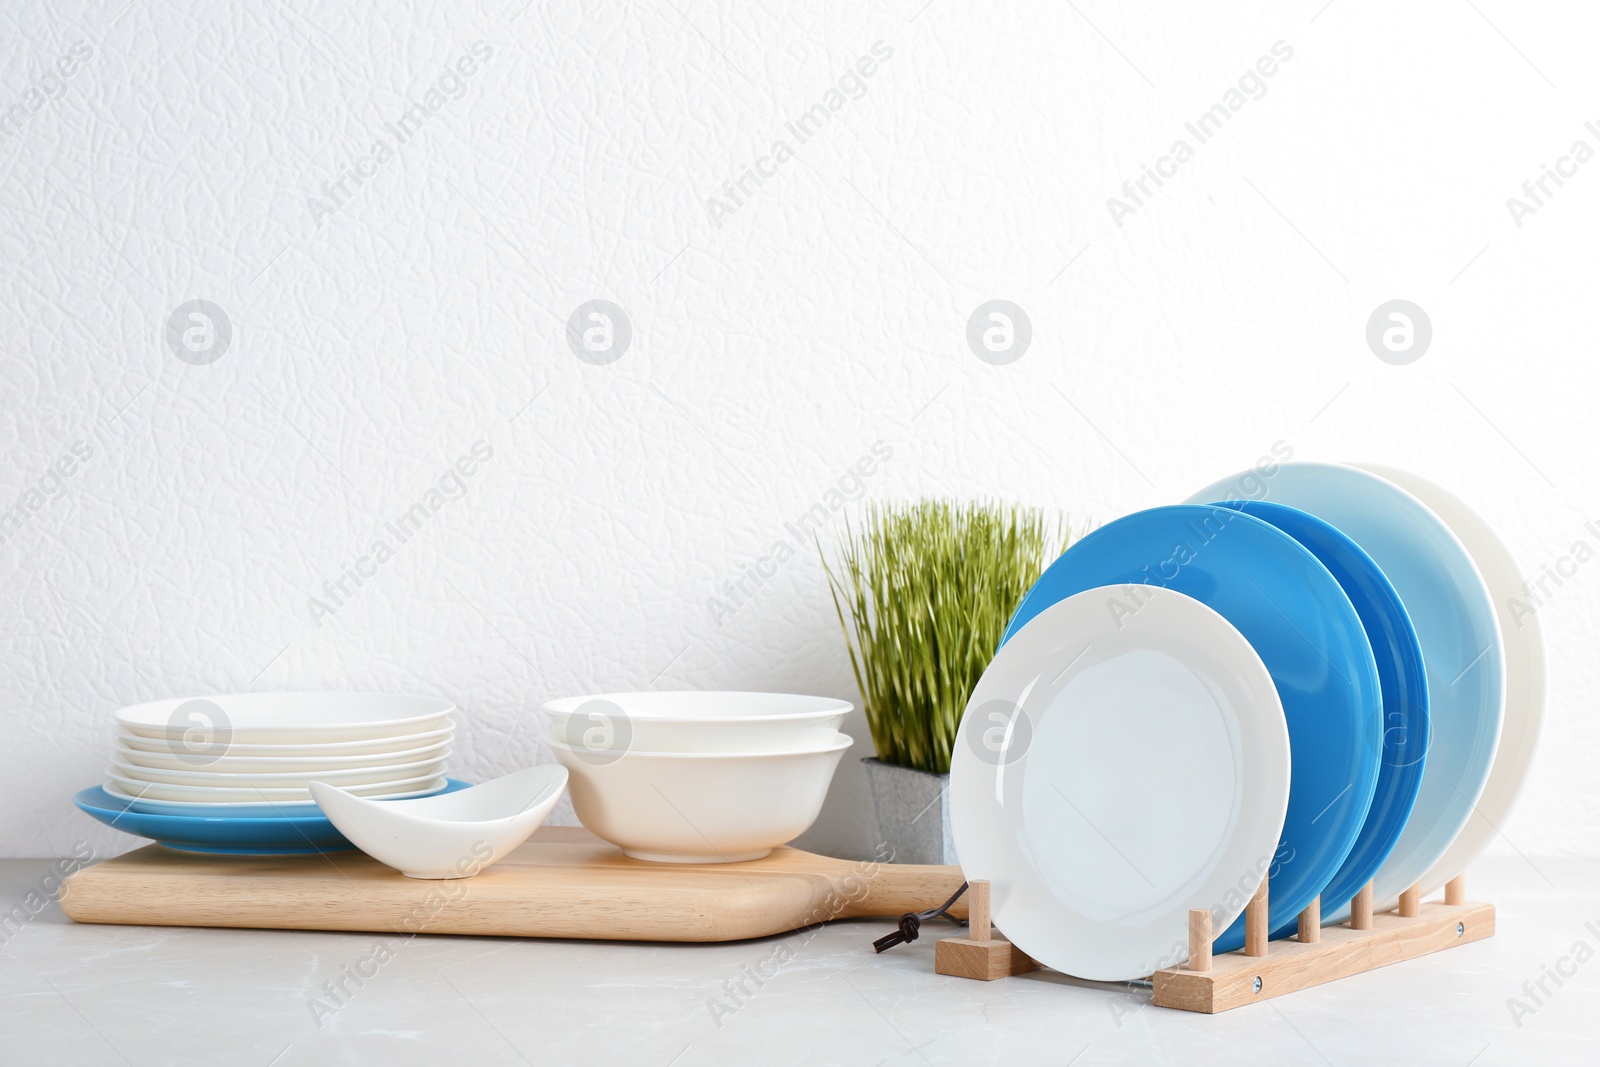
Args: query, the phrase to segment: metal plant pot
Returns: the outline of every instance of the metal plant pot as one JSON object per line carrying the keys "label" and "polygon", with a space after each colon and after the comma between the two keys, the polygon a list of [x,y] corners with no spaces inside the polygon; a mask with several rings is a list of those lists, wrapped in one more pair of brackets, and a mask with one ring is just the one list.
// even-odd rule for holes
{"label": "metal plant pot", "polygon": [[892,862],[954,866],[957,862],[951,831],[948,791],[949,776],[885,763],[875,758],[867,758],[862,761],[865,765],[876,817],[879,840],[891,850]]}

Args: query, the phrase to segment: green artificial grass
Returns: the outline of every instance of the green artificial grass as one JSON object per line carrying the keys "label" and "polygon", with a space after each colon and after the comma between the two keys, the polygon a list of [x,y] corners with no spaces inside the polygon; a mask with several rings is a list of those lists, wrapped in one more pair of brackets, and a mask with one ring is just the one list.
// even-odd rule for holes
{"label": "green artificial grass", "polygon": [[847,519],[834,567],[822,558],[879,760],[935,773],[948,773],[955,734],[970,694],[997,648],[1005,628],[1028,589],[1071,540],[1064,524],[1039,510],[995,503],[924,500],[912,503],[869,504],[857,527]]}

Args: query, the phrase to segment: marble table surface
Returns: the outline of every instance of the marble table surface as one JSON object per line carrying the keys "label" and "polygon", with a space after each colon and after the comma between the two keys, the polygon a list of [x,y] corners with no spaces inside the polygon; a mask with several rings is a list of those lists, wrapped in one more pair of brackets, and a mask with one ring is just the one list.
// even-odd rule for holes
{"label": "marble table surface", "polygon": [[1147,989],[1081,983],[1047,971],[986,984],[933,973],[933,941],[951,928],[931,925],[922,940],[875,957],[870,944],[891,922],[847,922],[767,940],[713,946],[77,925],[36,896],[37,913],[12,911],[47,882],[48,861],[0,860],[0,975],[0,1063],[63,1065],[191,1063],[289,1067],[300,1064],[617,1064],[688,1067],[701,1064],[1039,1064],[1404,1063],[1408,1065],[1600,1063],[1600,861],[1508,857],[1483,860],[1471,871],[1469,898],[1496,902],[1498,935],[1488,940],[1213,1017],[1154,1008]]}

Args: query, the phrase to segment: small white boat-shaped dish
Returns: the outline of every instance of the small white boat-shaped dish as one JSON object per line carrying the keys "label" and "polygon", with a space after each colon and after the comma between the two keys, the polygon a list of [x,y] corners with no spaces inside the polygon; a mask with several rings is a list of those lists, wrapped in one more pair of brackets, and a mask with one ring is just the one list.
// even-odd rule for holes
{"label": "small white boat-shaped dish", "polygon": [[369,800],[323,782],[310,782],[310,791],[325,815],[343,835],[368,855],[414,879],[471,878],[519,846],[537,829],[559,801],[569,776],[565,767],[548,765],[523,770],[458,792],[408,800]]}

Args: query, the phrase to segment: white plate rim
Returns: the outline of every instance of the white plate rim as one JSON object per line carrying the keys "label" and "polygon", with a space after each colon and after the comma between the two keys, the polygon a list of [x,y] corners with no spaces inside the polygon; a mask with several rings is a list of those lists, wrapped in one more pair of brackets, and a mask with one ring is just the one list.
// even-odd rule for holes
{"label": "white plate rim", "polygon": [[[297,758],[296,754],[305,753],[316,759],[320,756],[359,755],[363,749],[370,755],[389,754],[380,747],[400,742],[431,738],[432,744],[451,739],[456,725],[452,722],[442,728],[422,732],[350,741],[296,743],[292,742],[254,743],[230,741],[226,745],[228,753],[264,759],[279,750],[289,758]],[[128,744],[140,751],[163,753],[173,753],[172,738],[152,737],[132,733],[118,723],[114,729],[114,738],[120,744]],[[137,748],[140,744],[154,746],[150,748]]]}
{"label": "white plate rim", "polygon": [[[442,774],[442,769],[433,775],[425,774],[420,769],[430,767],[443,767],[448,758],[440,756],[434,758],[402,764],[340,769],[320,769],[304,772],[263,772],[209,773],[202,771],[144,767],[123,763],[114,759],[108,770],[125,779],[156,785],[227,789],[255,789],[255,784],[230,785],[226,783],[247,779],[292,783],[326,779],[331,784],[338,784],[337,775],[382,773],[391,772],[391,778],[363,784],[380,784],[385,781],[403,781]],[[182,781],[170,782],[142,777],[144,772],[182,776]],[[260,788],[299,788],[299,785],[275,786],[268,784]]]}
{"label": "white plate rim", "polygon": [[[340,713],[351,717],[323,722],[282,724],[269,721],[263,723],[229,722],[235,734],[302,735],[317,737],[342,732],[387,731],[454,715],[456,705],[442,698],[422,694],[361,691],[307,690],[299,691],[235,693],[161,699],[123,707],[113,713],[116,724],[140,736],[160,740],[183,737],[186,727],[170,725],[170,714],[193,700],[215,704],[232,718],[261,712],[255,705],[288,705],[295,702],[360,704],[389,702],[413,706],[400,715],[377,707],[372,715],[359,714],[350,706]],[[391,736],[388,732],[358,740]]]}
{"label": "white plate rim", "polygon": [[[309,788],[302,790],[246,789],[221,791],[226,792],[246,792],[258,795],[276,793],[304,793],[306,799],[302,800],[301,796],[268,796],[261,800],[241,801],[212,799],[171,800],[128,792],[118,781],[117,776],[108,775],[103,787],[108,794],[123,800],[177,807],[201,808],[210,807],[280,807],[286,805],[300,806],[304,803],[310,803]],[[377,794],[358,794],[371,797],[398,798],[411,795],[424,788],[422,784],[445,780],[442,774],[393,783],[374,783],[354,788],[367,788],[371,786],[415,784],[401,792]],[[188,787],[133,782],[134,786],[145,785],[153,788],[186,790]],[[202,789],[196,792],[214,793],[219,791]]]}
{"label": "white plate rim", "polygon": [[114,762],[127,762],[128,755],[169,760],[177,766],[134,764],[148,769],[193,770],[208,770],[223,768],[212,772],[219,774],[246,774],[279,773],[271,770],[258,772],[243,770],[243,763],[267,763],[269,767],[289,768],[298,766],[308,768],[306,774],[324,771],[358,770],[391,765],[380,761],[404,756],[400,764],[420,762],[448,756],[454,745],[449,738],[419,748],[351,757],[241,756],[225,755],[206,761],[187,759],[171,751],[155,752],[127,747],[119,737],[112,756]]}

